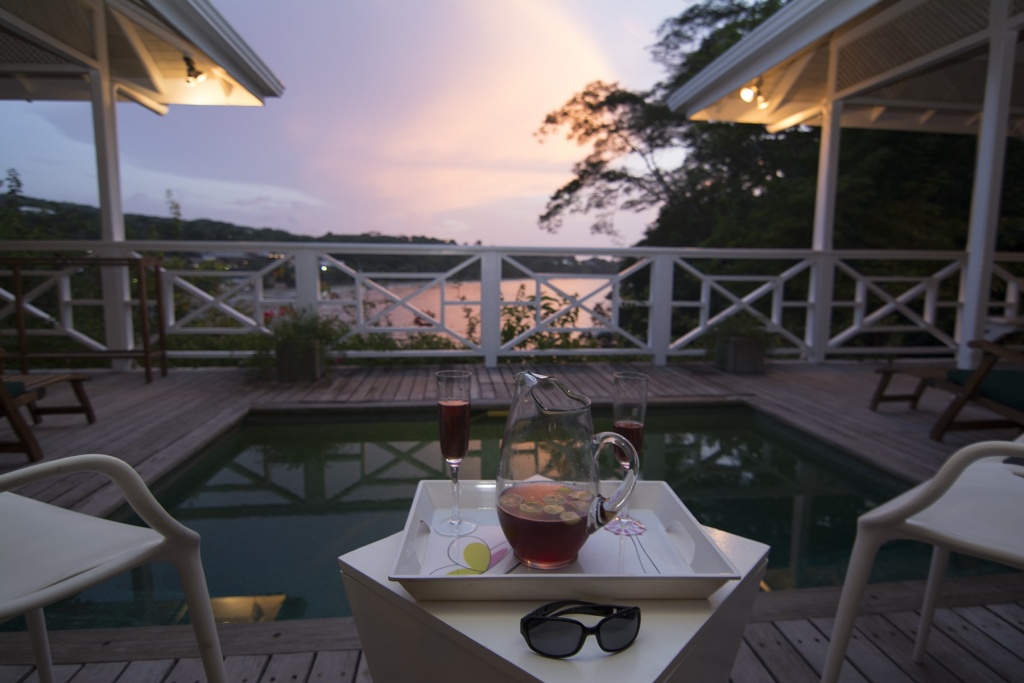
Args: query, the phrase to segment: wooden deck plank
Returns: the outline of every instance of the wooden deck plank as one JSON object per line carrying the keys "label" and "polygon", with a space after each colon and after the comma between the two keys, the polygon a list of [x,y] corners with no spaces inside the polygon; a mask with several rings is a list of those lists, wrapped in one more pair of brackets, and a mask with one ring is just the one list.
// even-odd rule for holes
{"label": "wooden deck plank", "polygon": [[[803,619],[773,622],[776,628],[811,667],[818,676],[822,672],[829,645],[829,641],[810,621]],[[857,670],[849,670],[843,678],[844,683],[869,683]]]}
{"label": "wooden deck plank", "polygon": [[340,682],[348,683],[355,679],[360,658],[358,651],[329,651],[317,653],[316,657],[308,678],[309,683]]}
{"label": "wooden deck plank", "polygon": [[[953,451],[972,440],[1015,437],[1011,429],[951,434],[940,444],[926,438],[932,423],[950,399],[944,392],[926,391],[917,412],[893,403],[874,413],[866,407],[876,381],[873,363],[844,363],[812,367],[795,363],[771,363],[765,376],[731,376],[697,363],[656,368],[645,363],[616,362],[569,365],[559,363],[511,364],[489,369],[473,364],[475,403],[504,408],[512,396],[515,372],[525,367],[562,378],[600,404],[611,402],[611,373],[624,368],[649,373],[651,402],[678,402],[682,411],[692,401],[742,401],[913,483],[931,475]],[[104,452],[125,458],[151,483],[183,464],[253,408],[261,409],[433,403],[433,374],[441,365],[339,367],[323,380],[309,384],[248,381],[243,371],[232,369],[178,369],[147,386],[136,373],[97,372],[87,385],[99,421],[87,426],[79,415],[49,415],[35,428],[48,460],[76,453]],[[816,680],[839,589],[816,589],[759,596],[738,662],[734,680]],[[229,661],[255,679],[280,654],[280,669],[298,675],[307,662],[309,680],[371,680],[352,619],[221,626],[222,642]],[[911,626],[906,621],[920,602],[920,582],[870,587],[865,613],[907,612],[878,623],[863,616],[851,646],[851,660],[863,677],[848,672],[851,681],[976,680],[951,671],[935,657],[911,679],[895,662],[909,662]],[[119,662],[132,670],[177,657],[167,680],[193,680],[202,673],[190,627],[168,627],[178,632],[115,629],[119,633],[59,632],[51,634],[60,672],[70,678],[86,664]],[[942,604],[957,607],[941,618],[972,632],[965,640],[1007,650],[1013,659],[1024,645],[1023,575],[1016,574],[991,580],[949,579],[943,585]],[[95,514],[108,514],[121,500],[89,476],[71,476],[25,488],[34,498],[59,501]],[[23,678],[32,657],[26,639],[15,646],[19,634],[0,633],[0,681]],[[867,633],[881,625],[901,633],[900,643],[883,652]],[[929,648],[966,653],[938,624]],[[0,454],[0,472],[28,464],[22,454]],[[1010,672],[1013,660],[1000,658],[992,677]],[[0,439],[9,427],[0,420]]]}
{"label": "wooden deck plank", "polygon": [[259,681],[270,658],[269,655],[248,655],[244,656],[233,656],[225,657],[225,671],[228,680],[243,683],[255,683]]}
{"label": "wooden deck plank", "polygon": [[741,642],[730,676],[730,683],[775,683],[776,680],[758,658],[744,638]]}
{"label": "wooden deck plank", "polygon": [[[926,652],[926,658],[934,657],[961,679],[988,680],[991,672],[991,680],[1012,682],[1020,679],[1022,661],[1020,657],[1006,650],[982,631],[973,627],[949,609],[938,609],[936,613]],[[898,625],[907,632],[912,641],[916,636],[918,623],[918,613],[898,612],[884,616],[891,622]],[[1018,650],[1024,645],[1024,636],[1015,643]],[[956,657],[961,650],[964,655]]]}
{"label": "wooden deck plank", "polygon": [[418,366],[409,366],[400,374],[401,380],[395,390],[396,397],[404,397],[411,396],[413,390],[420,378],[426,374],[425,370]]}
{"label": "wooden deck plank", "polygon": [[745,630],[744,639],[756,655],[779,681],[786,681],[790,683],[816,683],[820,677],[800,655],[800,654],[773,624],[767,623],[750,624]]}
{"label": "wooden deck plank", "polygon": [[205,672],[200,658],[193,658],[179,659],[163,683],[198,683],[206,681]]}
{"label": "wooden deck plank", "polygon": [[916,631],[917,615],[911,612],[899,612],[885,615],[868,615],[857,619],[858,630],[877,647],[897,666],[913,680],[923,683],[939,683],[966,680],[989,683],[999,683],[1000,679],[996,674],[971,658],[967,652],[956,643],[950,642],[942,634],[933,632],[932,637],[936,639],[935,648],[926,652],[924,662],[917,664],[912,661],[913,637]]}
{"label": "wooden deck plank", "polygon": [[355,678],[355,683],[372,683],[372,679],[367,661],[365,656],[360,656]]}
{"label": "wooden deck plank", "polygon": [[31,666],[24,665],[22,666],[0,666],[0,683],[19,683],[25,679],[32,670]]}
{"label": "wooden deck plank", "polygon": [[[83,668],[83,665],[54,665],[53,670],[53,677],[54,683],[66,683],[76,676]],[[34,671],[29,677],[25,679],[24,683],[39,683],[40,679],[37,672]]]}
{"label": "wooden deck plank", "polygon": [[999,616],[1020,631],[1024,631],[1024,605],[1017,603],[1007,603],[1005,604],[992,604],[988,606],[988,609]]}
{"label": "wooden deck plank", "polygon": [[[956,607],[949,611],[964,621],[959,627],[965,631],[977,630],[1017,656],[1017,666],[1024,669],[1024,663],[1017,654],[1024,651],[1024,634],[1016,623],[1008,621],[997,612],[982,606],[975,605],[968,607]],[[939,628],[937,623],[933,628]]]}
{"label": "wooden deck plank", "polygon": [[276,683],[282,681],[306,681],[312,668],[315,652],[277,654],[272,656],[260,680],[263,683]]}
{"label": "wooden deck plank", "polygon": [[1006,680],[1014,680],[1024,669],[1024,662],[1018,654],[1024,649],[1024,635],[993,613],[986,610],[982,607],[972,607],[955,610],[945,609],[937,610],[933,623],[932,631],[941,630]]}
{"label": "wooden deck plank", "polygon": [[131,661],[125,668],[117,681],[126,683],[139,682],[145,681],[154,682],[163,681],[174,667],[176,661],[172,659],[159,660]]}
{"label": "wooden deck plank", "polygon": [[111,683],[118,680],[127,667],[127,662],[103,662],[99,663],[91,663],[84,665],[80,671],[74,676],[75,683]]}
{"label": "wooden deck plank", "polygon": [[[855,628],[848,644],[846,659],[840,677],[841,682],[855,670],[869,681],[891,683],[909,683],[914,680],[901,669],[874,643],[859,628]],[[831,635],[834,623],[832,618],[825,619],[813,619],[812,622],[819,631]],[[866,617],[861,616],[855,624],[859,625]]]}
{"label": "wooden deck plank", "polygon": [[494,400],[498,394],[498,388],[496,385],[496,379],[500,381],[500,378],[495,378],[492,374],[492,369],[483,367],[476,371],[477,380],[479,388],[479,398],[482,400]]}

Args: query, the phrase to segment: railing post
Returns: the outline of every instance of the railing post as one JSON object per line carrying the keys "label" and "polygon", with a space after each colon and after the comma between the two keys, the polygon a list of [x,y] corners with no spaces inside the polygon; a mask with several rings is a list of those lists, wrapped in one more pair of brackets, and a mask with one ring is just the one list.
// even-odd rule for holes
{"label": "railing post", "polygon": [[303,310],[317,311],[319,299],[319,259],[317,251],[303,249],[295,252],[294,263],[296,282],[296,309]]}
{"label": "railing post", "polygon": [[161,271],[158,276],[163,280],[163,285],[161,294],[163,301],[162,309],[164,317],[163,324],[165,329],[170,329],[176,324],[176,312],[174,295],[175,285],[173,279],[169,279],[163,266],[159,264],[158,269]]}
{"label": "railing post", "polygon": [[[111,351],[130,351],[135,348],[134,331],[132,317],[132,294],[129,271],[127,265],[104,265],[100,267],[102,293],[104,305],[104,315],[105,347]],[[126,371],[130,368],[131,360],[126,358],[114,358],[110,366],[116,371]],[[127,250],[102,250],[99,255],[103,257],[122,258],[132,256]]]}
{"label": "railing post", "polygon": [[500,312],[501,302],[501,281],[502,261],[499,252],[488,250],[481,255],[480,333],[480,343],[484,358],[485,367],[496,367],[500,348],[501,320]]}
{"label": "railing post", "polygon": [[808,296],[807,322],[805,332],[805,341],[810,349],[809,361],[816,364],[825,362],[831,335],[831,322],[835,267],[835,256],[830,253],[821,253],[813,255],[814,263],[811,269],[811,277]]}
{"label": "railing post", "polygon": [[[998,230],[1005,164],[1007,130],[1013,85],[1018,32],[995,29],[989,42],[988,63],[985,91],[977,142],[976,163],[966,251],[967,255],[961,279],[956,339],[959,344],[956,366],[961,369],[974,368],[981,354],[968,346],[968,342],[983,336],[992,292],[992,267]],[[990,26],[996,26],[997,21],[993,12]]]}
{"label": "railing post", "polygon": [[649,322],[648,335],[648,346],[653,362],[657,366],[665,366],[671,339],[672,306],[673,296],[673,272],[674,260],[672,256],[667,254],[660,254],[652,257],[648,311]]}

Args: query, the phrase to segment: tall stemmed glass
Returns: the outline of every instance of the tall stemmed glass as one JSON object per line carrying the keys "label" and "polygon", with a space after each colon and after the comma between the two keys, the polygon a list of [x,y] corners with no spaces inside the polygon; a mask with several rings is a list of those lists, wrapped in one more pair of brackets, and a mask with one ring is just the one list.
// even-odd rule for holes
{"label": "tall stemmed glass", "polygon": [[[637,372],[621,372],[614,375],[613,394],[613,431],[625,437],[633,446],[639,458],[642,452],[649,375]],[[629,516],[628,503],[620,511],[616,519],[604,527],[618,535],[642,535],[646,529],[643,523]],[[629,468],[629,461],[625,454],[616,447],[616,456],[625,471]]]}
{"label": "tall stemmed glass", "polygon": [[435,529],[438,533],[448,536],[460,536],[468,534],[477,528],[477,523],[471,519],[463,518],[460,511],[458,469],[468,450],[470,415],[470,380],[473,373],[466,371],[442,371],[436,373],[438,414],[440,442],[442,454],[449,467],[453,488],[453,507],[451,517],[436,524]]}

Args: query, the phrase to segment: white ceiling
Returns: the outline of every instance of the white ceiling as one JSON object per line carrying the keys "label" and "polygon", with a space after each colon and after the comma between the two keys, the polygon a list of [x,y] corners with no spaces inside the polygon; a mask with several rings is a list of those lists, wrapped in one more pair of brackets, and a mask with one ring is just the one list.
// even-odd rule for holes
{"label": "white ceiling", "polygon": [[[193,104],[259,106],[265,98],[281,96],[284,86],[206,0],[0,0],[0,99],[35,100],[87,100],[91,98],[90,70],[100,70],[104,32],[111,76],[120,100],[134,100],[162,113],[168,104]],[[190,88],[186,83],[186,55],[206,79]]]}
{"label": "white ceiling", "polygon": [[[691,81],[672,94],[669,105],[693,119],[765,124],[772,132],[799,124],[820,125],[822,106],[831,99],[843,101],[842,125],[846,127],[976,134],[983,102],[989,39],[993,31],[1015,30],[1024,24],[1024,0],[794,0]],[[1016,68],[1013,77],[1010,132],[1024,133],[1024,69]],[[742,101],[739,90],[745,85],[756,85],[764,99],[762,106]],[[1016,63],[1022,60],[1019,42]]]}

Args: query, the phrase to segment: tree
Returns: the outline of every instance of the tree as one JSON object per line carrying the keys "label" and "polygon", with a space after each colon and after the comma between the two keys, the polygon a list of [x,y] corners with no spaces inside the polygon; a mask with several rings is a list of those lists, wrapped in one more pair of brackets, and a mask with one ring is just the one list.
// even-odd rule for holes
{"label": "tree", "polygon": [[672,121],[673,116],[665,105],[650,101],[649,94],[626,91],[613,84],[594,82],[556,111],[548,114],[538,134],[543,138],[566,126],[569,130],[568,138],[582,145],[591,145],[592,151],[574,167],[575,178],[557,191],[550,199],[540,222],[541,228],[554,233],[561,227],[564,214],[597,212],[598,218],[592,227],[594,233],[614,233],[613,215],[618,210],[640,210],[669,201],[677,191],[674,175],[660,167],[659,153],[681,145]]}
{"label": "tree", "polygon": [[[673,169],[665,165],[679,158],[679,150],[688,151],[687,160],[703,138],[728,129],[692,122],[671,112],[666,103],[668,94],[709,63],[736,40],[781,6],[781,0],[761,0],[752,4],[737,0],[706,0],[664,23],[659,30],[660,41],[653,49],[654,58],[670,71],[670,78],[646,92],[625,91],[616,84],[592,83],[557,110],[549,113],[537,134],[542,138],[567,128],[567,138],[592,149],[574,168],[574,178],[552,195],[539,221],[541,229],[558,231],[566,214],[597,214],[591,229],[596,233],[614,233],[613,215],[619,210],[637,211],[660,205],[671,214],[677,210],[680,201],[700,191],[700,183],[712,180],[701,177],[721,164],[689,161]],[[681,242],[693,244],[708,236],[713,206],[710,214],[688,226]]]}
{"label": "tree", "polygon": [[[574,168],[574,178],[553,194],[539,220],[541,229],[557,230],[566,214],[595,214],[593,233],[614,233],[614,213],[658,207],[660,213],[639,245],[804,248],[811,244],[820,130],[804,126],[771,135],[760,125],[690,121],[667,110],[667,97],[785,4],[787,0],[705,0],[663,23],[651,55],[666,69],[667,77],[645,92],[626,91],[615,84],[592,83],[547,117],[539,132],[541,138],[565,129],[569,138],[591,150]],[[841,134],[834,244],[841,248],[963,248],[966,239],[976,144],[975,136],[844,129]],[[1014,248],[1024,243],[1024,176],[1024,141],[1009,139],[1003,194],[1000,248]]]}
{"label": "tree", "polygon": [[0,186],[6,185],[4,204],[0,213],[0,239],[7,239],[24,238],[22,227],[21,211],[23,194],[23,185],[17,170],[9,167],[4,181],[0,181]]}
{"label": "tree", "polygon": [[173,239],[179,240],[183,238],[182,233],[183,215],[181,205],[173,193],[172,189],[167,189],[165,193],[165,198],[171,218],[174,234]]}

